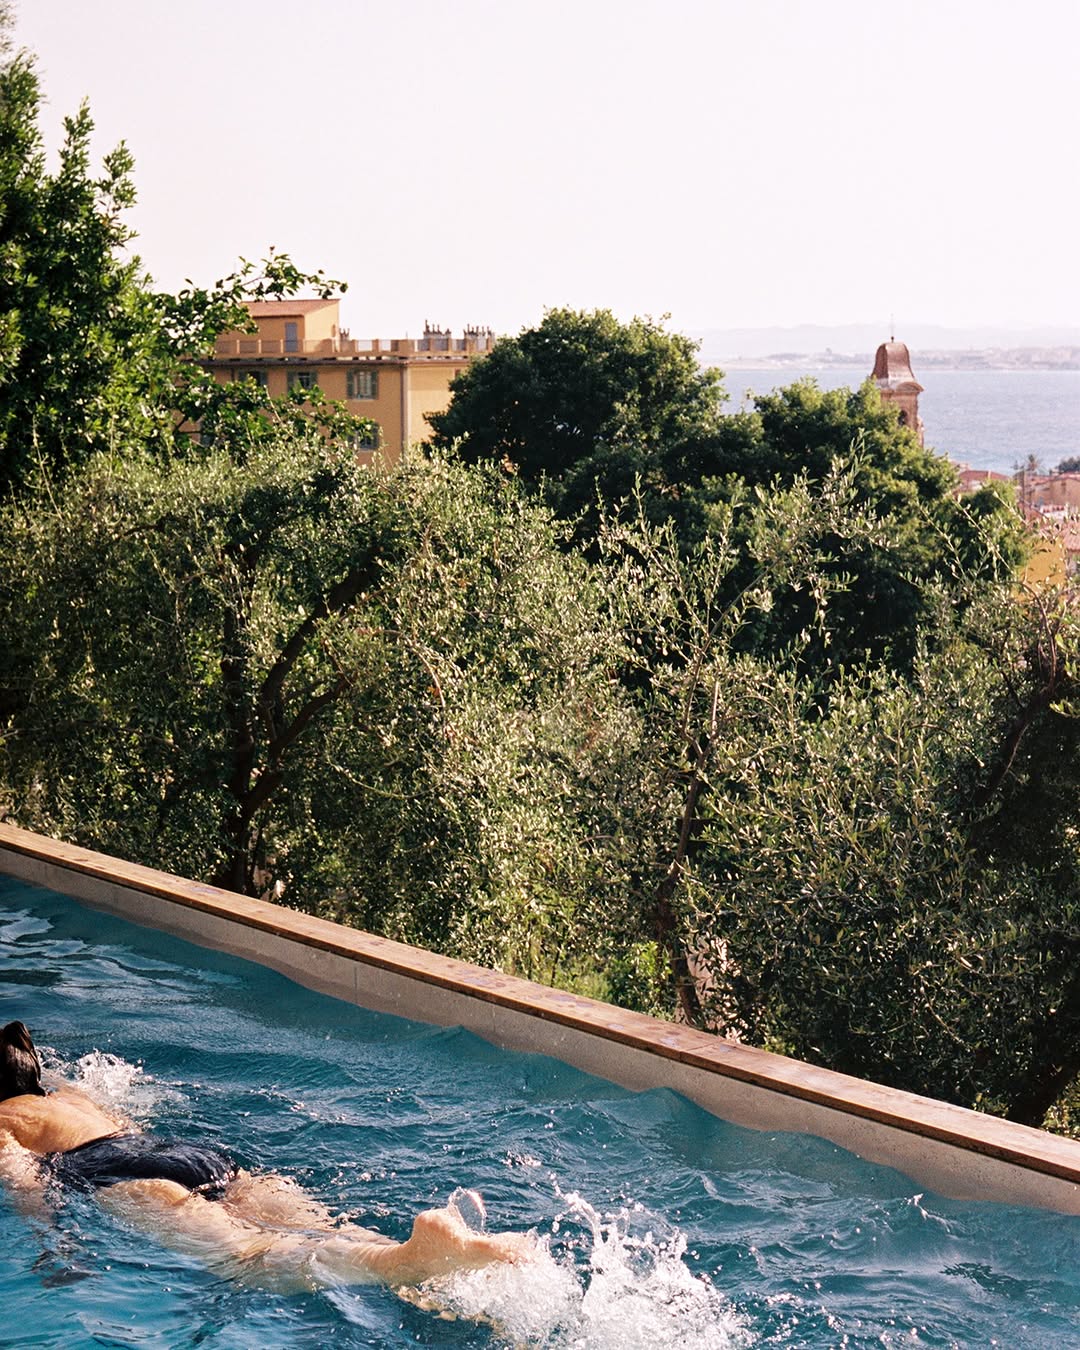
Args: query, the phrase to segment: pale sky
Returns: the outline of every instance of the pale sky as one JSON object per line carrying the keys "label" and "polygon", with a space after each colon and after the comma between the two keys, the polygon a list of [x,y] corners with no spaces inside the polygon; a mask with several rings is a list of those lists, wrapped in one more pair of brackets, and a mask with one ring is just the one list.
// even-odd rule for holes
{"label": "pale sky", "polygon": [[342,318],[355,337],[416,335],[426,320],[458,330],[468,322],[514,333],[554,305],[613,308],[620,317],[670,314],[674,329],[845,323],[1080,325],[1080,268],[1077,263],[1080,17],[1078,0],[665,0],[259,0],[16,0],[16,41],[36,52],[46,97],[45,138],[55,148],[62,118],[88,97],[98,128],[97,153],[125,139],[136,157],[138,251],[159,285],[174,290],[188,277],[205,284],[272,246],[350,283]]}

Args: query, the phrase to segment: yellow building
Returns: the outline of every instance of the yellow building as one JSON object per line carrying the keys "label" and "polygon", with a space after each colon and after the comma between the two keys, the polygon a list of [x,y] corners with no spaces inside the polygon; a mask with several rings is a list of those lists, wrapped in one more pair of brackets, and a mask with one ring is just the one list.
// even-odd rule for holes
{"label": "yellow building", "polygon": [[342,402],[351,413],[371,419],[378,425],[378,438],[358,449],[362,457],[371,458],[377,450],[390,462],[397,461],[410,444],[426,440],[430,432],[426,415],[445,409],[450,400],[449,382],[474,359],[489,352],[495,340],[490,329],[466,328],[461,338],[426,324],[422,338],[355,340],[339,325],[339,300],[250,301],[247,308],[258,329],[257,333],[228,332],[217,339],[213,355],[202,362],[221,384],[246,377],[256,380],[274,397],[284,396],[290,388],[319,388],[327,399]]}

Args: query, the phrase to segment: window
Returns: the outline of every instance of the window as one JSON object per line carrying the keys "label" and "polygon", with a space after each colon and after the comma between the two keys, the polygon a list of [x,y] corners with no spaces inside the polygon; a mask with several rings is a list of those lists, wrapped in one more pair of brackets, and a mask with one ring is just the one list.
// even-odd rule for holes
{"label": "window", "polygon": [[361,399],[375,399],[378,395],[378,371],[369,369],[348,370],[347,374],[347,397],[352,400]]}
{"label": "window", "polygon": [[285,330],[284,348],[285,353],[296,353],[300,350],[298,334],[298,326],[296,322],[291,322],[287,321],[284,326]]}
{"label": "window", "polygon": [[268,387],[268,372],[263,369],[244,369],[236,372],[236,378],[238,381],[243,380],[249,380],[265,391]]}
{"label": "window", "polygon": [[318,387],[317,373],[313,370],[307,369],[300,370],[289,370],[288,375],[288,386],[289,390],[297,389],[310,390]]}

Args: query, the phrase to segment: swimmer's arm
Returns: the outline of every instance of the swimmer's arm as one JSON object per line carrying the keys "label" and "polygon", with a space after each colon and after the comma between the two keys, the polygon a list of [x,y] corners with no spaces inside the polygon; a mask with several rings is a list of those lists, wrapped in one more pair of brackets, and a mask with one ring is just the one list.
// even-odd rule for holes
{"label": "swimmer's arm", "polygon": [[37,1156],[21,1145],[9,1131],[0,1128],[0,1182],[11,1198],[15,1208],[26,1215],[41,1216],[50,1212],[45,1200],[45,1186]]}
{"label": "swimmer's arm", "polygon": [[36,1155],[21,1145],[10,1131],[0,1128],[0,1181],[8,1188],[15,1191],[42,1189],[42,1183]]}

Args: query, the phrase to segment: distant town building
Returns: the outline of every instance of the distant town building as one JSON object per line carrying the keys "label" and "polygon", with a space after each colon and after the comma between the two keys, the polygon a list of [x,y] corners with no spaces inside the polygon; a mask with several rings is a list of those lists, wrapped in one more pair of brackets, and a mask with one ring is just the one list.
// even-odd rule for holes
{"label": "distant town building", "polygon": [[1080,473],[1045,473],[1024,467],[1011,476],[994,471],[974,469],[960,463],[957,468],[956,496],[961,497],[993,482],[1010,482],[1015,489],[1017,509],[1034,531],[1036,543],[1022,574],[1023,583],[1036,589],[1060,586],[1080,572]]}
{"label": "distant town building", "polygon": [[872,376],[881,394],[883,402],[895,405],[899,410],[901,424],[912,429],[918,437],[920,445],[924,445],[924,426],[918,411],[918,398],[923,389],[913,375],[908,347],[903,343],[891,340],[878,346]]}
{"label": "distant town building", "polygon": [[1015,476],[1019,508],[1023,515],[1046,541],[1046,548],[1061,555],[1063,563],[1050,579],[1056,584],[1061,584],[1067,576],[1075,576],[1080,568],[1080,474],[1070,472],[1060,473],[1043,473],[1024,467]]}
{"label": "distant town building", "polygon": [[1047,516],[1066,516],[1070,518],[1080,518],[1080,472],[1062,472],[1046,473],[1028,468],[1021,468],[1015,477],[1021,502],[1026,509],[1037,511]]}
{"label": "distant town building", "polygon": [[962,496],[976,491],[988,483],[994,481],[1007,483],[1014,481],[1009,475],[991,470],[973,469],[963,463],[955,466],[957,470],[957,487],[955,491],[955,496]]}
{"label": "distant town building", "polygon": [[350,412],[374,420],[379,432],[358,450],[362,457],[371,458],[377,451],[394,463],[410,444],[428,439],[427,414],[443,410],[450,402],[449,382],[474,359],[487,353],[495,341],[491,328],[468,326],[460,337],[426,323],[422,338],[354,340],[339,324],[339,300],[251,301],[246,308],[257,326],[257,333],[229,332],[217,338],[213,354],[201,361],[220,384],[250,377],[276,398],[291,389],[320,389],[328,399],[343,402]]}

